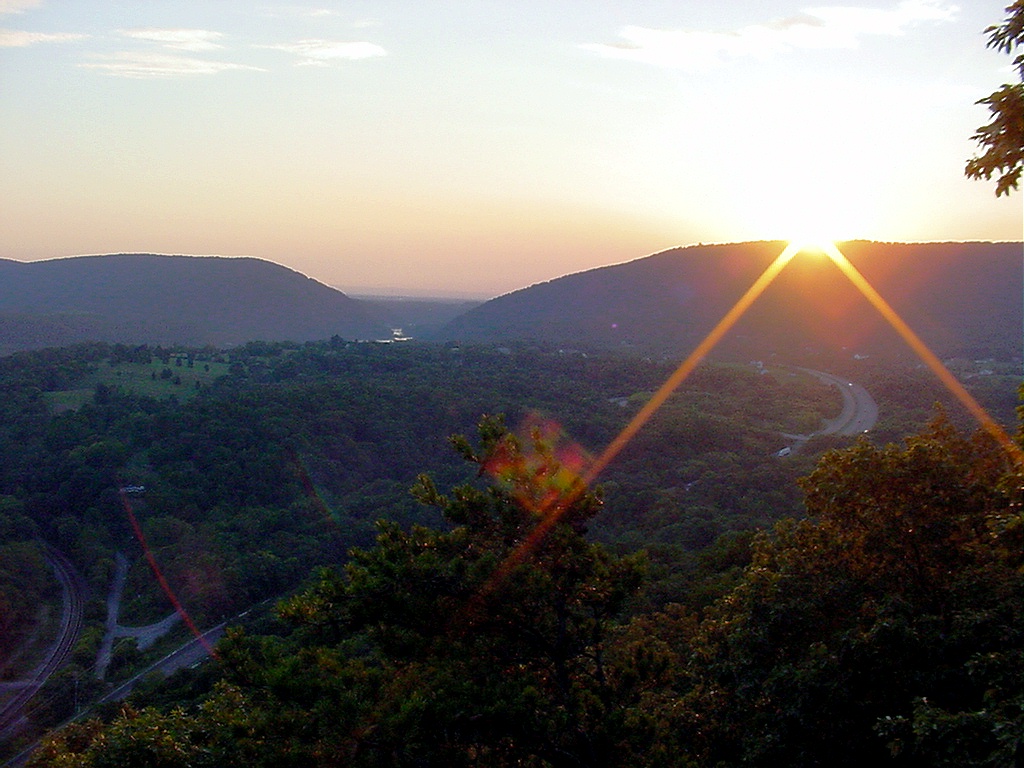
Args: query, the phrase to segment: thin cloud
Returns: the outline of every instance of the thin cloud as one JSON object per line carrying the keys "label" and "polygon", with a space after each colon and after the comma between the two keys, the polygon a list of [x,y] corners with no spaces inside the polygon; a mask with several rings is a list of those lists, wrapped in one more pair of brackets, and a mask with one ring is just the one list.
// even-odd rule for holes
{"label": "thin cloud", "polygon": [[195,52],[219,49],[223,47],[217,41],[223,36],[221,32],[199,29],[161,28],[139,28],[137,29],[124,29],[118,30],[121,35],[134,39],[158,43],[169,49]]}
{"label": "thin cloud", "polygon": [[917,23],[952,21],[958,12],[958,7],[938,0],[907,0],[888,10],[867,8],[831,6],[807,8],[800,14],[771,22],[749,26],[726,32],[709,32],[693,30],[656,29],[630,25],[621,31],[621,42],[607,44],[584,44],[581,48],[605,57],[634,61],[665,67],[695,71],[715,66],[728,59],[749,57],[766,58],[800,49],[826,49],[855,48],[864,36],[900,36]]}
{"label": "thin cloud", "polygon": [[298,57],[297,66],[328,66],[332,61],[343,60],[350,61],[387,56],[386,50],[378,45],[366,41],[344,42],[316,39],[307,39],[288,43],[258,47],[287,52]]}
{"label": "thin cloud", "polygon": [[42,43],[54,43],[69,42],[86,39],[88,35],[72,33],[44,33],[13,30],[0,30],[0,48],[15,47],[26,47]]}
{"label": "thin cloud", "polygon": [[339,11],[330,8],[309,6],[298,6],[290,5],[288,6],[277,6],[264,9],[261,14],[274,18],[284,17],[317,18],[324,18],[341,16]]}
{"label": "thin cloud", "polygon": [[80,63],[81,67],[100,71],[108,75],[136,79],[167,79],[181,77],[216,74],[225,71],[233,70],[266,71],[257,67],[233,63],[166,54],[153,54],[125,52],[106,55],[94,55],[91,61]]}
{"label": "thin cloud", "polygon": [[42,0],[0,0],[0,15],[9,14],[15,14],[22,13],[26,10],[38,7],[42,4]]}

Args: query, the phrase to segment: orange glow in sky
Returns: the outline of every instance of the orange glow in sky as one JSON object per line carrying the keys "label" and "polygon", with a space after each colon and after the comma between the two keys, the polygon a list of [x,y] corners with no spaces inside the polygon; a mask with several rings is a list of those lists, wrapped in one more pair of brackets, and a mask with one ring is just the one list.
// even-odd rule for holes
{"label": "orange glow in sky", "polygon": [[[526,490],[513,488],[513,495],[540,518],[529,537],[511,552],[483,587],[478,598],[492,591],[515,566],[524,561],[576,500],[589,489],[604,470],[650,419],[668,398],[688,377],[694,369],[798,254],[824,253],[866,298],[946,387],[978,421],[981,427],[1003,447],[1011,461],[1019,468],[1024,466],[1024,452],[948,370],[928,347],[846,257],[833,242],[826,240],[790,242],[718,323],[600,454],[592,460],[580,450],[566,450],[564,436],[551,424],[529,427],[533,439],[546,440],[558,453],[531,456],[529,446],[511,462],[500,454],[488,467],[492,475],[508,484],[540,476],[542,483]],[[555,473],[534,471],[551,458],[558,460],[563,457],[567,460]]]}
{"label": "orange glow in sky", "polygon": [[570,9],[537,0],[506,5],[463,1],[443,4],[401,1],[313,6],[184,0],[123,5],[101,1],[3,0],[0,8],[0,143],[0,258],[30,260],[89,253],[133,252],[250,255],[278,262],[351,293],[408,290],[489,297],[558,276],[696,243],[783,239],[795,235],[898,241],[1021,239],[1020,199],[995,198],[989,186],[963,178],[963,165],[974,150],[970,137],[988,116],[978,101],[1008,79],[1006,56],[986,48],[985,28],[1002,18],[1006,0],[885,0],[809,5],[801,0],[580,4]]}
{"label": "orange glow in sky", "polygon": [[833,262],[897,332],[914,352],[929,368],[944,385],[976,419],[981,427],[1003,446],[1018,467],[1024,467],[1024,454],[1021,449],[952,374],[931,350],[834,244],[828,242],[825,246],[825,252]]}

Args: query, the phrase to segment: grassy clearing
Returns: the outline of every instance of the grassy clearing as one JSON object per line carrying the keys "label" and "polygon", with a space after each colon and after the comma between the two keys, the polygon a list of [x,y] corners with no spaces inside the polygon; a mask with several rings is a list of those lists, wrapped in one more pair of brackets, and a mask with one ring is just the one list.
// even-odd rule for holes
{"label": "grassy clearing", "polygon": [[202,389],[213,384],[216,379],[228,373],[229,364],[225,362],[193,360],[191,366],[186,355],[172,355],[168,363],[154,357],[149,363],[123,362],[112,364],[107,360],[97,365],[97,369],[74,389],[52,392],[45,395],[52,409],[57,412],[76,409],[89,400],[93,395],[97,386],[102,385],[156,399],[166,399],[173,396],[182,401],[189,399]]}
{"label": "grassy clearing", "polygon": [[187,399],[200,389],[210,385],[218,378],[227,374],[229,366],[224,362],[209,362],[195,361],[190,368],[185,356],[172,357],[167,365],[156,358],[148,364],[122,363],[111,365],[107,363],[101,364],[96,374],[96,382],[162,400],[175,394],[179,399]]}

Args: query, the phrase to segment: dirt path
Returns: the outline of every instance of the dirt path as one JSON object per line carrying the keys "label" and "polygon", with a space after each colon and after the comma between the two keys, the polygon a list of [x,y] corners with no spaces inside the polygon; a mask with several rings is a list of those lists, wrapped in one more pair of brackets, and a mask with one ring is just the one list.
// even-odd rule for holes
{"label": "dirt path", "polygon": [[103,679],[110,662],[112,647],[117,627],[117,621],[121,596],[128,571],[128,562],[124,555],[118,551],[115,557],[115,575],[107,601],[107,616],[104,636],[97,654],[95,675],[98,680]]}
{"label": "dirt path", "polygon": [[110,663],[114,640],[120,637],[135,637],[139,650],[145,650],[162,637],[178,622],[179,616],[175,611],[160,621],[141,627],[123,627],[118,622],[120,604],[129,566],[127,559],[122,553],[117,553],[115,560],[116,567],[115,575],[107,601],[107,616],[104,637],[97,655],[96,666],[96,679],[103,680]]}

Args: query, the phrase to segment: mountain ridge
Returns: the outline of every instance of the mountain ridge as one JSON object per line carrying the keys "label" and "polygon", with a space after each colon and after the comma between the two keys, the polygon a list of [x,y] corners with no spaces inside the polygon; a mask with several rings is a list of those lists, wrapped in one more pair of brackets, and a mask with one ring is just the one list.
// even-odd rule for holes
{"label": "mountain ridge", "polygon": [[[634,260],[575,273],[502,295],[473,309],[448,324],[438,338],[456,341],[501,341],[529,339],[560,344],[606,347],[632,347],[670,354],[685,353],[694,348],[735,303],[786,245],[781,240],[676,247]],[[1011,359],[1020,358],[1022,312],[1021,289],[1023,277],[1021,242],[887,243],[852,241],[841,244],[843,252],[915,331],[940,354]],[[717,353],[739,357],[775,353],[791,356],[812,349],[877,355],[905,349],[905,344],[826,256],[806,253],[796,256],[723,340]]]}
{"label": "mountain ridge", "polygon": [[389,331],[378,309],[287,267],[259,258],[126,253],[68,257],[29,262],[0,259],[0,352],[87,341],[203,345],[231,345],[257,339],[303,341],[340,336],[347,338],[379,338]]}
{"label": "mountain ridge", "polygon": [[[436,341],[489,342],[530,341],[570,346],[633,349],[646,353],[678,355],[691,351],[786,245],[779,240],[676,247],[628,261],[569,274],[506,293],[451,318],[433,308],[357,299],[288,267],[261,258],[128,253],[65,257],[29,262],[0,259],[0,353],[87,341],[228,346],[253,340],[302,342],[339,336],[350,339],[390,338],[392,327],[412,328],[415,337]],[[840,245],[845,254],[917,333],[941,356],[1020,358],[1024,272],[1021,243],[984,241],[907,243],[852,241]],[[792,358],[810,350],[879,355],[906,345],[825,256],[800,254],[785,269],[716,348],[715,355],[761,359],[775,353]]]}

